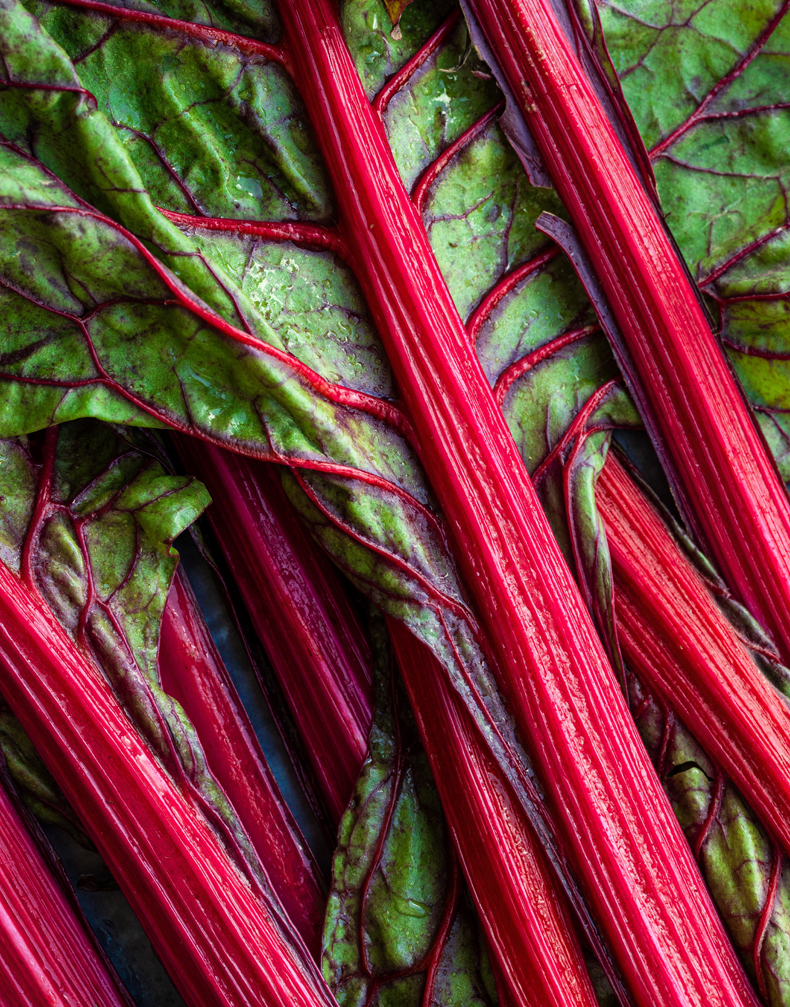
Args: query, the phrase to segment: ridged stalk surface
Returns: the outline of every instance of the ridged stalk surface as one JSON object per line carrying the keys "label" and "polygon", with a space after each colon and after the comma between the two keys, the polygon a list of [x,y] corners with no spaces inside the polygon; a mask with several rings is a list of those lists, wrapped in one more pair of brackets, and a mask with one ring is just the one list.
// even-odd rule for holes
{"label": "ridged stalk surface", "polygon": [[650,432],[659,448],[684,512],[735,592],[772,635],[786,663],[790,656],[790,502],[709,323],[679,255],[601,105],[557,19],[550,0],[469,0],[469,7],[479,23],[525,117],[558,192],[594,266],[620,328],[624,345],[613,347]]}
{"label": "ridged stalk surface", "polygon": [[[368,647],[346,597],[331,588],[334,576],[321,576],[328,564],[316,551],[287,501],[276,468],[179,436],[176,446],[187,469],[206,484],[213,501],[206,515],[280,685],[297,729],[306,742],[312,770],[332,821],[338,823],[349,800],[367,749],[367,736],[372,716],[372,685]],[[306,579],[302,570],[312,566],[314,575]]]}
{"label": "ridged stalk surface", "polygon": [[390,635],[461,863],[502,980],[513,1004],[539,1003],[548,1007],[596,1007],[597,1002],[576,937],[568,905],[558,893],[546,858],[493,759],[486,753],[471,718],[453,692],[432,653],[399,623],[389,620]]}
{"label": "ridged stalk surface", "polygon": [[243,876],[197,809],[176,787],[136,733],[98,669],[78,649],[39,598],[15,575],[0,563],[0,689],[79,816],[127,898],[183,998],[193,1007],[282,1007],[330,1007],[335,1002],[317,974],[306,968],[284,941],[255,882]]}
{"label": "ridged stalk surface", "polygon": [[200,739],[212,772],[232,803],[273,888],[290,919],[313,954],[318,956],[326,901],[326,891],[315,862],[269,768],[248,717],[202,617],[190,587],[183,574],[177,570],[163,615],[158,662],[163,688],[183,706]]}
{"label": "ridged stalk surface", "polygon": [[763,823],[786,849],[790,849],[790,709],[751,658],[700,576],[648,501],[615,458],[610,455],[599,479],[596,499],[605,525],[613,565],[617,624],[625,658],[632,670],[677,712],[704,748],[725,770],[752,805]]}
{"label": "ridged stalk surface", "polygon": [[417,433],[417,448],[450,524],[459,561],[478,606],[508,696],[592,904],[636,999],[644,1005],[755,1003],[645,753],[600,644],[436,264],[424,229],[403,187],[381,126],[370,108],[344,42],[334,7],[324,0],[297,0],[280,5],[294,76],[308,110],[334,184],[346,240]]}

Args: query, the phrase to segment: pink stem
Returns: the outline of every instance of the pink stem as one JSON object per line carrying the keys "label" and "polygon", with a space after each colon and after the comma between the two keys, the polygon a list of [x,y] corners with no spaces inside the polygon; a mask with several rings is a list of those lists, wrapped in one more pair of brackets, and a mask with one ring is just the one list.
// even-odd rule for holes
{"label": "pink stem", "polygon": [[117,978],[107,967],[86,930],[85,920],[79,918],[55,879],[35,843],[25,827],[4,788],[0,784],[0,963],[3,999],[6,1004],[30,1007],[73,1007],[76,1003],[95,1007],[131,1007],[131,1001]]}
{"label": "pink stem", "polygon": [[747,797],[761,821],[785,849],[790,849],[790,709],[751,659],[704,583],[646,498],[634,484],[616,458],[610,455],[597,484],[596,500],[605,525],[613,566],[618,629],[626,661],[640,678],[677,712],[704,748]]}
{"label": "pink stem", "polygon": [[388,619],[390,635],[461,862],[493,955],[499,967],[498,971],[514,1004],[538,1004],[554,1007],[594,1007],[597,1003],[573,928],[567,903],[556,889],[543,852],[490,755],[486,753],[476,729],[431,652],[398,623]]}
{"label": "pink stem", "polygon": [[513,714],[531,751],[589,897],[637,999],[643,1004],[690,1005],[754,1004],[754,996],[699,879],[698,870],[645,752],[596,633],[557,544],[438,267],[419,216],[404,189],[381,125],[363,93],[331,0],[291,0],[278,5],[293,49],[295,80],[309,111],[343,214],[343,226],[361,282],[418,436],[418,450],[450,525],[458,559],[481,616]]}
{"label": "pink stem", "polygon": [[171,587],[162,622],[159,653],[159,667],[163,689],[180,703],[199,735],[210,769],[232,804],[285,911],[317,961],[319,955],[326,899],[326,892],[317,867],[270,770],[245,711],[203,619],[186,578],[178,571]]}
{"label": "pink stem", "polygon": [[193,803],[178,789],[132,727],[101,672],[70,639],[40,598],[0,563],[0,689],[82,822],[131,904],[180,993],[192,1007],[327,1007],[332,1007],[334,1000],[306,958],[298,958],[286,943],[257,886],[241,873]]}
{"label": "pink stem", "polygon": [[728,364],[710,328],[696,292],[654,206],[623,149],[556,18],[550,0],[469,0],[470,6],[500,62],[559,193],[597,274],[623,336],[614,349],[650,434],[660,448],[683,513],[743,601],[764,624],[789,660],[790,648],[790,507],[785,491]]}
{"label": "pink stem", "polygon": [[187,438],[178,437],[177,448],[187,470],[205,482],[213,501],[206,516],[225,556],[255,628],[280,683],[291,714],[308,748],[312,768],[334,824],[338,823],[349,800],[367,749],[367,737],[372,715],[372,689],[369,649],[349,603],[337,589],[334,571],[316,551],[298,521],[280,485],[277,469]]}

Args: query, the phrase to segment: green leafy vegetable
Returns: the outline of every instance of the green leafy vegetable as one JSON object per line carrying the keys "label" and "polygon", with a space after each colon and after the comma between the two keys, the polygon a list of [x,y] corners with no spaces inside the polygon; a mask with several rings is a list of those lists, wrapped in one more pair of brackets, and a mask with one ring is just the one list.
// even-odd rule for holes
{"label": "green leafy vegetable", "polygon": [[452,1007],[491,1007],[498,999],[483,938],[473,912],[449,838],[435,785],[402,689],[394,676],[381,617],[374,622],[376,703],[368,755],[351,802],[340,825],[324,939],[323,972],[342,1007],[448,1004]]}

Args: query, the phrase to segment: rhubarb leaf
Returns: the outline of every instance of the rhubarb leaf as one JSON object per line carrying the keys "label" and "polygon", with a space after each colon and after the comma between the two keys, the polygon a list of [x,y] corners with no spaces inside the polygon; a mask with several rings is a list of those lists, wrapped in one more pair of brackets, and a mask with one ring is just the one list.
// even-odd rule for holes
{"label": "rhubarb leaf", "polygon": [[374,615],[373,626],[376,701],[368,755],[349,806],[340,826],[324,935],[323,972],[342,1007],[361,1007],[365,1004],[431,1005],[444,1004],[454,1007],[496,1004],[496,994],[487,951],[453,852],[435,784],[401,685],[394,679],[383,621]]}
{"label": "rhubarb leaf", "polygon": [[[133,23],[119,24],[111,15],[39,3],[29,9],[78,67],[81,85],[91,92],[117,135],[114,157],[124,152],[140,173],[142,184],[154,203],[167,209],[216,217],[254,217],[261,219],[321,220],[331,214],[331,199],[323,168],[316,158],[306,126],[306,114],[284,70],[275,63],[243,55],[231,49],[211,47]],[[255,36],[260,37],[260,24],[254,24]]]}
{"label": "rhubarb leaf", "polygon": [[[0,441],[0,491],[6,502],[6,521],[0,533],[0,560],[32,583],[74,641],[98,663],[139,732],[176,781],[198,803],[235,850],[240,863],[256,868],[248,843],[232,809],[211,774],[195,732],[179,705],[161,689],[157,667],[158,640],[163,608],[179,557],[170,543],[193,522],[209,502],[205,488],[191,477],[172,475],[165,466],[162,452],[152,435],[87,420],[49,429],[46,435]],[[49,780],[29,757],[26,744],[6,726],[5,735],[10,735],[34,776],[26,788],[39,803],[48,802]]]}
{"label": "rhubarb leaf", "polygon": [[[357,584],[387,612],[405,621],[439,656],[540,833],[572,898],[573,890],[484,658],[479,630],[448,548],[443,522],[409,443],[409,423],[393,405],[390,373],[354,283],[336,281],[330,266],[346,255],[308,132],[301,126],[302,107],[280,66],[283,57],[266,44],[195,28],[205,14],[166,10],[188,20],[164,24],[150,11],[108,10],[75,2],[35,8],[45,26],[6,0],[9,79],[0,93],[0,128],[7,137],[0,276],[12,332],[3,360],[5,434],[20,434],[90,415],[129,424],[171,426],[289,466],[288,491],[321,542]],[[492,385],[546,340],[589,331],[592,315],[577,280],[532,223],[543,210],[562,213],[552,190],[530,188],[499,133],[491,82],[456,23],[440,45],[383,110],[407,184],[423,176],[422,209],[454,297],[481,346]],[[349,5],[345,24],[367,32],[355,50],[371,95],[410,58],[442,22],[437,5],[412,3],[403,14],[400,39],[388,30],[381,4]],[[242,177],[236,157],[258,172],[257,188],[227,186]],[[210,155],[194,159],[195,132],[212,140]],[[324,338],[344,312],[352,321],[340,339]],[[140,60],[141,37],[156,60]],[[601,344],[603,367],[612,364]]]}
{"label": "rhubarb leaf", "polygon": [[426,38],[434,32],[450,14],[455,5],[452,0],[438,0],[434,3],[413,3],[406,5],[399,24],[400,35],[392,33],[387,10],[381,2],[369,3],[365,0],[345,0],[341,13],[343,30],[363,86],[372,100],[384,83],[421,48]]}
{"label": "rhubarb leaf", "polygon": [[688,7],[682,12],[658,3],[604,2],[600,10],[608,47],[652,161],[667,222],[718,323],[720,335],[785,480],[790,479],[787,321],[790,290],[790,211],[786,197],[790,176],[790,103],[787,99],[787,76],[790,71],[790,19],[786,0],[771,0],[748,6],[734,19],[725,0]]}
{"label": "rhubarb leaf", "polygon": [[[7,70],[9,86],[0,89],[0,133],[60,178],[78,196],[131,230],[201,298],[230,321],[270,337],[269,329],[240,292],[228,281],[219,265],[207,263],[186,236],[156,209],[137,168],[122,140],[123,132],[97,105],[97,98],[83,85],[65,51],[16,0],[4,0],[0,8],[0,47]],[[78,44],[95,29],[80,23],[81,14],[67,10],[69,17],[62,37]],[[100,26],[98,37],[115,34],[108,20],[95,13],[89,17]],[[63,19],[64,8],[54,7],[51,17],[57,27]],[[148,65],[149,48],[144,59],[137,59],[139,65]],[[113,67],[111,81],[119,71]]]}

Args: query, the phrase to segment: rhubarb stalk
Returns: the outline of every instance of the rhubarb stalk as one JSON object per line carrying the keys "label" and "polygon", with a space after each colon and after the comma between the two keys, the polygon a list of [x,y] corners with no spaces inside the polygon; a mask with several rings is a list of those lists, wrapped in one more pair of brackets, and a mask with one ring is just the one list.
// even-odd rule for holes
{"label": "rhubarb stalk", "polygon": [[[444,676],[435,657],[399,623],[389,619],[389,628],[434,776],[472,894],[501,975],[515,1003],[537,1000],[562,1006],[596,1004],[563,895],[558,895],[548,862],[491,756],[487,755],[474,723]],[[324,611],[303,608],[304,600],[319,597],[343,598],[343,586],[335,570],[325,567],[315,549],[306,549],[303,535],[288,534],[293,520],[286,497],[270,498],[263,514],[244,490],[251,478],[260,491],[267,484],[257,478],[268,468],[191,441],[188,455],[191,471],[221,490],[206,513],[243,584],[271,584],[274,575],[281,588],[258,593],[254,603],[259,621],[278,621],[285,638],[298,639],[306,621],[318,632]],[[334,663],[326,664],[319,649],[317,666],[302,662],[293,669],[295,688],[303,688],[316,679],[332,694],[334,677],[339,694],[346,692],[345,669]],[[354,731],[334,732],[331,741],[344,760],[362,766]],[[242,523],[247,537],[245,550],[234,549],[235,537],[224,530]],[[237,493],[247,500],[242,520],[227,504]],[[323,732],[302,735],[308,748],[321,748]],[[352,639],[358,631],[355,618],[345,632]],[[344,612],[333,612],[333,625],[339,628]],[[302,721],[302,731],[316,730],[314,723]],[[282,604],[288,590],[293,591],[290,603]]]}
{"label": "rhubarb stalk", "polygon": [[523,814],[492,758],[485,752],[473,721],[447,682],[434,655],[399,623],[388,619],[390,635],[461,863],[501,976],[513,1004],[541,1003],[558,1007],[594,1007],[596,1001],[565,899],[557,892],[547,860]]}
{"label": "rhubarb stalk", "polygon": [[317,554],[284,495],[277,471],[268,466],[183,437],[176,438],[177,449],[187,469],[205,483],[214,502],[206,516],[280,684],[293,719],[302,737],[309,740],[307,755],[332,823],[336,825],[345,809],[366,753],[368,732],[372,714],[372,690],[369,649],[347,598],[336,590],[334,572],[324,558]]}
{"label": "rhubarb stalk", "polygon": [[654,206],[559,24],[550,0],[468,0],[468,5],[496,57],[541,152],[552,179],[595,268],[623,336],[613,347],[649,432],[658,446],[683,513],[744,603],[774,637],[786,662],[790,657],[790,511],[787,496],[739,388],[706,319],[697,294]]}
{"label": "rhubarb stalk", "polygon": [[184,798],[131,726],[102,675],[70,639],[37,595],[5,566],[0,564],[0,682],[5,698],[42,755],[126,895],[182,996],[195,1007],[232,1007],[288,1004],[331,1007],[333,1000],[320,979],[287,944],[256,883],[241,875],[195,805]]}
{"label": "rhubarb stalk", "polygon": [[703,581],[660,518],[614,456],[609,456],[597,484],[596,500],[605,525],[613,565],[618,633],[625,659],[634,672],[678,712],[710,756],[722,765],[755,809],[762,822],[785,848],[790,850],[790,709],[756,666]]}
{"label": "rhubarb stalk", "polygon": [[317,866],[269,768],[243,706],[207,628],[185,576],[178,570],[172,583],[162,622],[159,653],[159,668],[163,689],[181,704],[199,736],[211,770],[231,802],[284,910],[315,958],[319,952],[327,892]]}
{"label": "rhubarb stalk", "polygon": [[0,960],[1,973],[0,988],[4,1002],[34,1007],[76,1007],[83,1004],[93,1007],[130,1007],[131,1001],[117,977],[101,956],[84,920],[80,919],[53,875],[4,788],[0,785]]}
{"label": "rhubarb stalk", "polygon": [[642,1003],[752,1003],[754,998],[708,898],[702,893],[696,868],[642,746],[608,663],[439,271],[422,225],[403,187],[381,127],[364,94],[346,48],[333,6],[324,0],[303,0],[280,5],[294,75],[310,114],[343,212],[343,230],[416,431],[417,449],[447,515],[464,573],[476,600],[519,726],[529,742],[553,812],[562,824],[578,870],[635,997]]}

